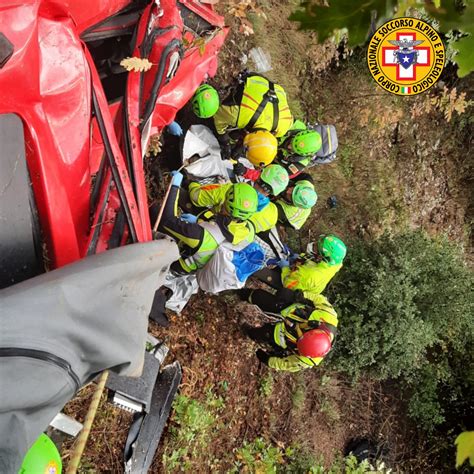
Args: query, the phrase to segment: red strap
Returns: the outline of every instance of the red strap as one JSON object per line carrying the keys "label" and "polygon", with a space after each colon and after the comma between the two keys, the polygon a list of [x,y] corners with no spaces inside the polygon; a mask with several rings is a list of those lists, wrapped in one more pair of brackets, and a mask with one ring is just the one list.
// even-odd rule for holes
{"label": "red strap", "polygon": [[247,170],[243,176],[246,179],[253,181],[257,181],[259,178],[261,174],[261,171],[256,169],[247,169]]}

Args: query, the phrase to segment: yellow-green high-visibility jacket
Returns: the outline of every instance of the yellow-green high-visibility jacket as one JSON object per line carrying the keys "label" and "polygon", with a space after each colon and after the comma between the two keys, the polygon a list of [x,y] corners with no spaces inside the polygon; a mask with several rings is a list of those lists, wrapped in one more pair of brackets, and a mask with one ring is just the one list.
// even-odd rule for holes
{"label": "yellow-green high-visibility jacket", "polygon": [[197,223],[188,223],[180,219],[178,213],[179,187],[172,186],[165,207],[159,229],[172,237],[177,241],[183,255],[179,260],[180,267],[186,272],[193,272],[205,266],[222,242],[226,241],[236,245],[247,245],[255,240],[255,230],[252,222],[238,222],[221,215],[215,215],[210,209],[203,212]]}
{"label": "yellow-green high-visibility jacket", "polygon": [[232,183],[220,184],[213,184],[201,185],[195,182],[191,182],[189,185],[189,196],[191,201],[195,206],[205,208],[211,209],[216,213],[220,211],[224,203],[227,192],[233,185]]}
{"label": "yellow-green high-visibility jacket", "polygon": [[179,259],[179,263],[184,270],[188,272],[193,272],[205,266],[217,249],[224,241],[228,241],[236,246],[246,245],[252,243],[255,238],[255,230],[252,223],[231,221],[227,226],[227,235],[224,234],[215,221],[207,221],[199,220],[198,223],[204,229],[204,233],[202,241],[195,253],[188,257]]}
{"label": "yellow-green high-visibility jacket", "polygon": [[285,357],[278,357],[274,356],[269,358],[268,366],[276,370],[294,372],[319,365],[324,357],[312,358],[297,354],[296,342],[306,331],[317,328],[316,322],[327,323],[325,327],[331,335],[331,341],[333,341],[338,323],[337,313],[327,299],[323,295],[319,295],[314,300],[314,304],[315,308],[308,317],[300,316],[296,313],[298,309],[304,309],[305,305],[296,303],[288,307],[281,311],[281,315],[285,318],[285,322],[277,323],[274,330],[274,340],[276,344],[284,349],[290,349],[295,351],[295,353]]}
{"label": "yellow-green high-visibility jacket", "polygon": [[[219,134],[223,134],[228,127],[268,130],[273,133],[278,137],[283,136],[293,124],[293,117],[289,108],[285,91],[280,85],[275,84],[260,76],[255,75],[247,77],[243,90],[242,97],[240,104],[228,105],[221,105],[213,118],[216,129]],[[268,95],[272,95],[276,102],[275,107],[273,102],[268,101],[263,107],[259,105],[263,103]]]}
{"label": "yellow-green high-visibility jacket", "polygon": [[277,224],[278,216],[278,210],[275,204],[270,201],[264,208],[257,212],[252,215],[249,220],[253,223],[256,233],[264,232],[269,230],[273,228]]}
{"label": "yellow-green high-visibility jacket", "polygon": [[[288,203],[282,199],[277,199],[276,204],[280,206],[287,221],[294,229],[298,230],[302,227],[309,217],[311,213],[311,209],[305,209],[297,207]],[[281,222],[284,224],[287,222]]]}
{"label": "yellow-green high-visibility jacket", "polygon": [[[214,212],[218,212],[224,204],[227,191],[232,185],[232,183],[224,184],[218,184],[200,185],[197,183],[191,183],[189,186],[189,193],[191,202],[198,207],[204,207],[212,209]],[[261,210],[253,214],[249,220],[254,225],[256,233],[263,232],[271,229],[276,225],[278,217],[278,210],[274,203],[270,203]]]}
{"label": "yellow-green high-visibility jacket", "polygon": [[[179,263],[184,270],[190,273],[196,271],[201,268],[203,268],[213,255],[221,243],[226,240],[223,234],[220,230],[215,222],[201,223],[200,224],[204,229],[202,241],[195,253],[188,257],[179,259]],[[207,228],[202,224],[206,224],[210,228]]]}
{"label": "yellow-green high-visibility jacket", "polygon": [[313,300],[314,295],[318,295],[323,292],[327,285],[337,272],[342,268],[342,264],[335,265],[331,265],[323,261],[317,263],[311,260],[305,262],[297,265],[294,270],[288,267],[282,268],[282,283],[284,287],[294,290],[298,289],[304,292],[306,298]]}

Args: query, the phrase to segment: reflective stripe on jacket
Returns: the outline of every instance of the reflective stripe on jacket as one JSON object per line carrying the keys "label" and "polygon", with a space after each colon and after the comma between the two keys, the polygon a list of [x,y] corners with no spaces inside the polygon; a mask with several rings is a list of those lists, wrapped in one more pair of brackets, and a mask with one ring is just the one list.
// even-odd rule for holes
{"label": "reflective stripe on jacket", "polygon": [[[203,240],[197,251],[192,255],[186,258],[182,258],[178,261],[183,269],[188,272],[193,272],[201,268],[203,268],[213,255],[221,243],[226,239],[215,223],[214,223],[217,230],[216,232],[211,232],[205,228]],[[203,228],[205,223],[202,223]]]}
{"label": "reflective stripe on jacket", "polygon": [[224,204],[227,192],[233,185],[232,183],[222,184],[215,184],[201,185],[192,181],[189,186],[189,196],[192,203],[196,206],[211,209],[216,213],[219,212],[223,204]]}
{"label": "reflective stripe on jacket", "polygon": [[[335,336],[335,329],[338,324],[338,320],[337,313],[327,299],[322,295],[318,295],[314,300],[315,308],[308,317],[302,316],[295,313],[299,310],[304,310],[305,305],[299,304],[293,304],[281,311],[281,315],[285,318],[285,322],[277,323],[274,330],[274,340],[276,344],[284,349],[288,348],[297,351],[296,346],[297,341],[305,332],[315,328],[307,322],[314,321],[320,321],[324,323],[328,323],[328,328],[331,335],[331,341]],[[312,367],[320,364],[323,358],[312,358],[300,355],[296,353],[285,357],[270,357],[269,366],[277,370],[281,370],[295,372],[305,368]]]}
{"label": "reflective stripe on jacket", "polygon": [[282,283],[284,287],[295,290],[297,289],[302,290],[307,298],[312,300],[314,295],[318,295],[323,292],[327,285],[337,272],[342,268],[342,264],[332,265],[322,261],[317,263],[311,260],[309,260],[301,264],[298,264],[294,270],[287,267],[282,269]]}
{"label": "reflective stripe on jacket", "polygon": [[249,220],[251,221],[255,228],[256,233],[264,232],[273,228],[277,224],[278,216],[278,210],[275,204],[270,202],[261,210],[252,215]]}
{"label": "reflective stripe on jacket", "polygon": [[283,211],[285,217],[288,222],[293,228],[297,230],[301,228],[305,223],[309,217],[311,213],[312,208],[308,209],[299,208],[295,206],[288,203],[282,199],[276,200],[276,204],[280,206]]}

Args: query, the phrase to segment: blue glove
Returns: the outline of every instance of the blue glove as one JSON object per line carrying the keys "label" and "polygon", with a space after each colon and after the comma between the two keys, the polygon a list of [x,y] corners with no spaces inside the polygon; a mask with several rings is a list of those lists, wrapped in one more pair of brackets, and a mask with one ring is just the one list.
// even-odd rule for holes
{"label": "blue glove", "polygon": [[181,213],[180,219],[184,221],[192,224],[197,222],[198,220],[197,216],[194,215],[189,213],[183,213],[182,215]]}
{"label": "blue glove", "polygon": [[181,127],[178,122],[174,121],[168,125],[167,129],[168,133],[169,133],[174,136],[181,136],[183,135],[183,131]]}
{"label": "blue glove", "polygon": [[290,265],[290,266],[294,264],[296,262],[301,259],[301,258],[300,254],[295,253],[291,253],[288,258]]}
{"label": "blue glove", "polygon": [[258,199],[257,208],[257,212],[258,212],[264,208],[269,204],[270,200],[267,196],[265,196],[259,192],[257,192]]}
{"label": "blue glove", "polygon": [[279,261],[278,264],[277,264],[279,268],[289,267],[289,261],[285,259],[283,259]]}
{"label": "blue glove", "polygon": [[172,171],[171,174],[172,178],[171,183],[173,186],[181,187],[180,186],[183,180],[183,174],[178,171]]}

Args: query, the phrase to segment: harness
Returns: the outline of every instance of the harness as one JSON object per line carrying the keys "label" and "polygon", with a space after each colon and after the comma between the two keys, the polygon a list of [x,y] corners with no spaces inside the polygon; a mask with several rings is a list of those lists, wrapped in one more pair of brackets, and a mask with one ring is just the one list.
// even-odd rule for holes
{"label": "harness", "polygon": [[[293,323],[286,318],[284,321],[286,338],[295,345],[297,341],[306,331],[317,329],[323,329],[330,333],[332,337],[332,341],[334,341],[337,333],[337,327],[332,324],[325,321],[317,320],[308,320],[298,315],[299,308],[297,309],[290,318],[297,322]],[[332,316],[333,315],[330,311],[318,306],[317,311],[324,312]],[[291,330],[295,330],[296,336]]]}
{"label": "harness", "polygon": [[331,334],[332,343],[334,343],[337,330],[336,326],[325,321],[319,320],[307,320],[313,311],[323,312],[334,317],[334,310],[330,307],[324,304],[320,304],[315,308],[309,306],[299,307],[295,308],[293,305],[285,309],[281,313],[285,320],[279,323],[275,327],[274,337],[275,343],[293,355],[297,356],[300,362],[313,366],[318,365],[312,358],[300,355],[296,348],[298,339],[308,330],[317,329],[323,329]]}
{"label": "harness", "polygon": [[237,128],[250,130],[259,129],[267,130],[279,136],[281,136],[286,133],[293,122],[293,118],[287,102],[286,94],[283,88],[278,84],[274,83],[263,76],[255,74],[251,74],[243,78],[241,84],[243,85],[240,97],[238,117],[236,122]]}
{"label": "harness", "polygon": [[255,124],[262,113],[264,109],[269,102],[272,103],[273,109],[273,120],[271,132],[275,132],[278,126],[279,119],[279,115],[278,98],[276,94],[273,81],[268,81],[268,91],[264,94],[262,99],[254,113],[250,119],[246,127],[248,129],[253,129]]}

